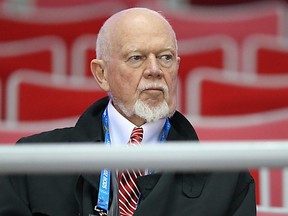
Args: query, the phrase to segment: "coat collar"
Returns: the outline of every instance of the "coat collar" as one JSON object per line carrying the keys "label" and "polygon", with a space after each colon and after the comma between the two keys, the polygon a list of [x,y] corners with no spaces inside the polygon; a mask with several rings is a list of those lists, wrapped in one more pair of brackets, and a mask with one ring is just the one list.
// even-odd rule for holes
{"label": "coat collar", "polygon": [[[103,142],[104,140],[104,133],[102,129],[103,128],[102,121],[102,115],[109,102],[109,97],[104,97],[90,106],[81,116],[77,122],[75,127],[78,137],[80,137],[81,141],[85,141],[92,142],[90,141]],[[167,141],[195,140],[199,140],[197,136],[194,129],[188,120],[180,113],[177,110],[169,120],[171,124],[171,128],[167,138]]]}
{"label": "coat collar", "polygon": [[196,133],[193,127],[189,121],[180,113],[177,110],[174,114],[169,120],[171,124],[171,128],[167,138],[167,141],[188,141],[186,140],[194,141],[198,141],[198,138]]}
{"label": "coat collar", "polygon": [[109,102],[109,97],[104,97],[90,106],[80,117],[77,122],[75,126],[75,133],[77,133],[77,137],[79,137],[79,141],[88,142],[103,142],[104,140],[104,136],[102,120],[102,115]]}

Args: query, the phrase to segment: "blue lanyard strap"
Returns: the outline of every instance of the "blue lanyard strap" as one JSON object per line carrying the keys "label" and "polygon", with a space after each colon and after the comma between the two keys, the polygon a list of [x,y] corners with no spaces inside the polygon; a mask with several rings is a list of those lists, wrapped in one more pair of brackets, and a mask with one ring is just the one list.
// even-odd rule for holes
{"label": "blue lanyard strap", "polygon": [[[101,216],[103,215],[103,216],[108,214],[109,203],[110,191],[110,185],[111,171],[107,169],[104,169],[101,171],[99,188],[97,204],[95,207],[95,210],[98,211]],[[108,114],[107,107],[103,113],[102,118],[104,134],[105,137],[104,138],[106,146],[111,144],[110,134],[109,133]]]}
{"label": "blue lanyard strap", "polygon": [[[95,206],[95,210],[99,212],[100,216],[103,216],[108,214],[109,203],[110,191],[110,185],[111,171],[107,169],[103,169],[101,172],[98,196],[97,205]],[[103,113],[102,118],[104,134],[105,138],[104,138],[106,146],[107,145],[111,145],[111,140],[109,132],[109,125],[108,120],[109,122],[108,112],[107,108],[106,108]],[[171,125],[168,119],[167,117],[164,125],[159,136],[159,138],[160,142],[164,142],[167,138]]]}
{"label": "blue lanyard strap", "polygon": [[109,202],[110,186],[110,170],[104,169],[101,172],[99,189],[98,196],[97,204],[95,208],[95,210],[99,212],[100,215],[107,215],[108,211]]}
{"label": "blue lanyard strap", "polygon": [[160,143],[161,142],[165,142],[165,140],[166,140],[171,127],[171,125],[168,118],[166,118],[166,120],[161,132],[159,136]]}

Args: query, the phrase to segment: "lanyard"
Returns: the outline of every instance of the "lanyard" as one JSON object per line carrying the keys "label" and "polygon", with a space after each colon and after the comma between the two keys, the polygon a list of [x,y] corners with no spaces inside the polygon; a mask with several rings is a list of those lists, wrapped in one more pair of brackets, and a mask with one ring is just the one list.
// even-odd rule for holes
{"label": "lanyard", "polygon": [[[107,169],[103,169],[101,172],[98,196],[97,204],[94,209],[94,210],[98,211],[100,216],[103,216],[108,214],[109,201],[110,191],[110,183],[111,171]],[[107,107],[104,111],[102,116],[103,128],[105,136],[105,144],[110,146],[111,144],[111,140],[109,132],[109,124],[108,122],[109,120]],[[159,136],[159,138],[160,142],[164,142],[166,139],[168,135],[171,125],[167,117],[166,120],[162,130]]]}

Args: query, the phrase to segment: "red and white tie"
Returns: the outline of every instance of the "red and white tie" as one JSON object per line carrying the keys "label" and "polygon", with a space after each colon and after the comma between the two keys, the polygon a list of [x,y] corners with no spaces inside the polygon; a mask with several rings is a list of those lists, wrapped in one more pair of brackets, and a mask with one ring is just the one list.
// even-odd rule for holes
{"label": "red and white tie", "polygon": [[[119,186],[119,208],[120,216],[129,216],[133,215],[133,214],[136,209],[138,201],[140,194],[139,190],[136,184],[136,180],[138,176],[142,176],[142,174],[140,170],[125,170],[122,172],[120,172],[119,179],[120,177]],[[136,145],[140,144],[143,138],[143,129],[140,127],[135,127],[132,132],[128,144],[131,145]]]}

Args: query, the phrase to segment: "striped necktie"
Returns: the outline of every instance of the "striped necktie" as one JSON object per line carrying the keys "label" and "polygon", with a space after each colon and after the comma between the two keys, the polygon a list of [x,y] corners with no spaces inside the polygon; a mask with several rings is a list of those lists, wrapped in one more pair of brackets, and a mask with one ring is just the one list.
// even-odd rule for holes
{"label": "striped necktie", "polygon": [[[142,175],[141,171],[139,170],[125,170],[119,174],[120,181],[119,182],[119,206],[120,216],[129,216],[133,215],[133,214],[136,209],[140,193],[138,188],[136,182],[137,177]],[[143,129],[140,127],[135,127],[132,132],[128,144],[131,145],[139,145],[141,142],[143,138]]]}

